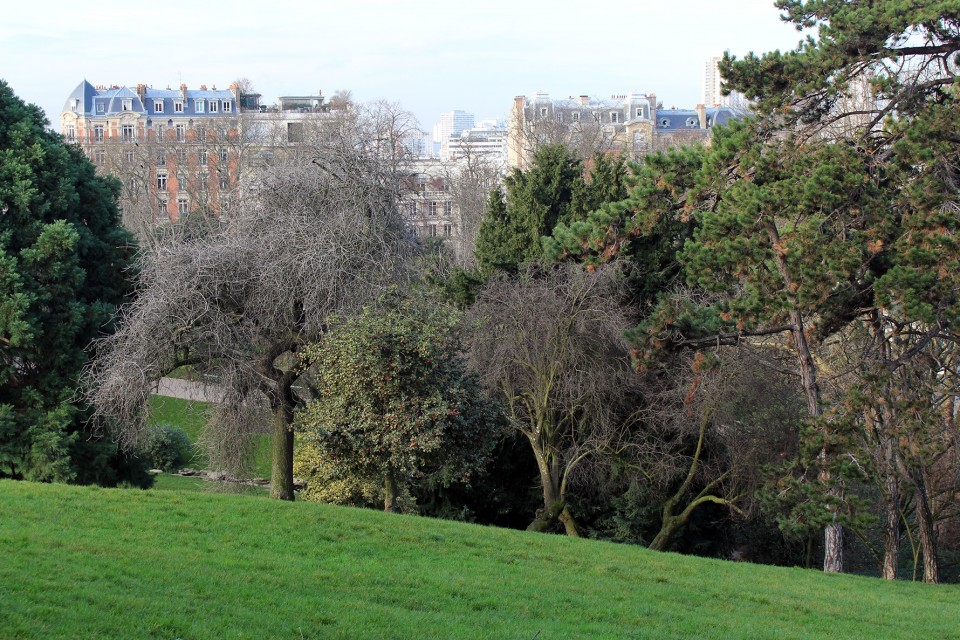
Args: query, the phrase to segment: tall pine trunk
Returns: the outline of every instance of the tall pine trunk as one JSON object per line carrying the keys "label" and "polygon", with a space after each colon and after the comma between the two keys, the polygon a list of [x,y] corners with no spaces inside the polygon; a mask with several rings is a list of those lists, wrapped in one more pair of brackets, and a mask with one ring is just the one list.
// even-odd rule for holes
{"label": "tall pine trunk", "polygon": [[885,503],[886,521],[884,525],[884,551],[882,573],[883,578],[887,580],[896,580],[898,571],[900,543],[900,500],[899,479],[896,472],[893,458],[895,452],[892,438],[888,438],[884,445],[885,469]]}
{"label": "tall pine trunk", "polygon": [[939,583],[939,571],[937,555],[937,542],[933,516],[923,470],[916,467],[913,471],[913,478],[916,488],[916,515],[919,527],[919,535],[923,559],[923,580],[927,583]]}
{"label": "tall pine trunk", "polygon": [[[810,417],[816,419],[822,415],[822,406],[819,386],[817,381],[816,366],[809,348],[802,313],[794,307],[788,311],[793,349],[798,362],[798,367]],[[832,512],[832,522],[826,525],[824,532],[824,558],[823,571],[828,572],[842,572],[844,563],[843,554],[843,530],[837,519],[837,513]],[[785,290],[789,292],[794,291],[794,282],[783,252],[782,253],[779,233],[773,222],[768,222],[766,228],[769,241],[775,257],[778,271],[783,281]],[[833,454],[825,444],[820,453],[819,458],[821,468],[819,476],[820,480],[828,484],[834,480],[829,468],[829,461]],[[832,498],[842,498],[842,488],[836,487],[829,490]]]}

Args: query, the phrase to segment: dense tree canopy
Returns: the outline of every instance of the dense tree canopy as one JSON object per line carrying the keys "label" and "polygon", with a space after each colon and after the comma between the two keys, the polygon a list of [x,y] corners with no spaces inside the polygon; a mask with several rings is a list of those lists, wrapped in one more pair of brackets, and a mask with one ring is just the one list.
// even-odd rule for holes
{"label": "dense tree canopy", "polygon": [[637,259],[630,251],[639,242],[676,248],[678,283],[657,297],[644,322],[630,334],[639,364],[655,365],[665,349],[714,347],[786,332],[816,431],[811,432],[818,455],[813,458],[823,490],[818,508],[826,517],[825,569],[843,569],[841,527],[855,502],[844,499],[843,472],[851,470],[839,419],[820,387],[821,366],[813,353],[822,340],[847,329],[851,322],[873,323],[875,333],[889,337],[915,334],[915,340],[887,342],[897,354],[885,359],[887,371],[896,371],[937,341],[953,342],[958,305],[958,207],[960,116],[956,99],[956,56],[960,48],[960,9],[953,3],[866,2],[779,0],[785,19],[801,28],[818,28],[796,51],[726,60],[722,68],[732,87],[758,99],[759,119],[715,134],[712,148],[688,166],[663,158],[648,164],[661,171],[640,176],[629,201],[594,212],[584,224],[559,227],[552,250],[596,262],[623,256]]}
{"label": "dense tree canopy", "polygon": [[382,131],[390,129],[394,112],[386,110],[330,122],[328,129],[276,159],[275,165],[263,168],[248,198],[211,233],[156,246],[142,259],[138,296],[124,311],[119,330],[102,345],[100,356],[89,370],[90,395],[101,416],[117,426],[125,444],[134,445],[144,434],[150,395],[158,379],[184,363],[216,377],[224,392],[208,430],[212,464],[235,469],[249,463],[252,444],[273,417],[273,496],[293,500],[293,413],[299,401],[293,386],[297,378],[296,353],[324,332],[328,314],[356,309],[385,286],[405,280],[412,241],[397,208],[400,175],[392,146],[384,149]]}
{"label": "dense tree canopy", "polygon": [[589,172],[568,147],[559,144],[540,146],[534,154],[532,165],[526,170],[515,169],[505,180],[506,194],[496,188],[491,194],[486,214],[479,228],[475,258],[481,269],[488,272],[496,269],[515,273],[521,264],[540,260],[543,255],[541,238],[550,235],[558,224],[581,219],[590,211],[607,202],[619,200],[626,196],[626,167],[623,159],[597,154],[591,159]]}
{"label": "dense tree canopy", "polygon": [[296,423],[324,457],[346,475],[377,480],[383,485],[385,510],[395,511],[398,491],[424,475],[445,486],[453,482],[469,482],[470,476],[482,470],[502,426],[497,407],[483,396],[476,378],[466,372],[461,356],[462,347],[456,327],[457,315],[442,305],[434,305],[428,300],[402,301],[391,309],[367,308],[354,318],[334,322],[330,331],[319,342],[304,349],[303,358],[313,375],[311,386],[317,396],[301,411]]}
{"label": "dense tree canopy", "polygon": [[0,476],[50,481],[115,483],[129,478],[130,467],[112,443],[93,435],[84,427],[88,412],[85,404],[75,396],[80,373],[87,361],[87,348],[93,340],[111,328],[116,305],[124,301],[129,289],[129,270],[135,249],[130,235],[121,228],[116,203],[118,185],[114,181],[96,176],[94,168],[78,147],[65,145],[59,136],[46,129],[46,121],[37,107],[19,101],[7,84],[0,80]]}

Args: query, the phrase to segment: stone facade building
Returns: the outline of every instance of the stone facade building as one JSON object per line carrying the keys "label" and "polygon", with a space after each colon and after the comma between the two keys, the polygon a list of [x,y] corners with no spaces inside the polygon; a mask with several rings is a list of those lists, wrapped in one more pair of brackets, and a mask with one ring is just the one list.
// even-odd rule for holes
{"label": "stone facade building", "polygon": [[621,153],[638,160],[647,154],[673,147],[696,143],[709,143],[712,127],[745,116],[747,112],[731,107],[698,105],[694,110],[663,109],[658,103],[655,94],[637,93],[618,95],[603,100],[584,95],[562,99],[552,99],[548,94],[539,93],[531,99],[525,96],[516,96],[511,113],[508,140],[508,165],[520,168],[528,166],[535,150],[540,144],[563,143],[571,147],[583,158],[587,158],[597,151],[609,151]]}

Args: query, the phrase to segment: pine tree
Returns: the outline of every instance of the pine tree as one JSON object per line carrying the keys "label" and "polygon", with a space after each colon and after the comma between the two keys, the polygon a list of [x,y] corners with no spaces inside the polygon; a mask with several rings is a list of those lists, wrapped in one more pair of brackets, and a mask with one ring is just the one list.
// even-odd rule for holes
{"label": "pine tree", "polygon": [[116,199],[119,187],[114,181],[96,176],[94,168],[78,147],[65,145],[58,135],[46,129],[47,122],[38,108],[20,101],[7,84],[0,81],[0,344],[0,476],[41,481],[116,483],[122,480],[147,481],[118,451],[115,444],[94,436],[84,425],[89,411],[76,392],[81,369],[86,365],[89,343],[111,327],[116,306],[125,300],[134,248],[132,238],[120,225]]}
{"label": "pine tree", "polygon": [[[639,175],[628,203],[604,207],[590,215],[585,223],[557,228],[553,253],[599,262],[623,255],[642,261],[637,243],[659,242],[675,248],[680,286],[657,295],[642,324],[629,334],[640,365],[656,365],[665,349],[715,348],[751,337],[786,333],[812,418],[822,492],[818,510],[826,530],[824,569],[842,571],[842,523],[855,516],[842,493],[844,435],[837,430],[841,421],[819,418],[828,409],[819,388],[818,367],[811,351],[816,342],[856,322],[879,320],[879,335],[911,335],[910,345],[883,365],[898,370],[930,344],[956,342],[960,261],[958,205],[960,113],[957,103],[956,57],[960,51],[960,6],[955,2],[778,0],[786,22],[819,30],[792,52],[725,60],[722,69],[730,87],[758,100],[758,120],[715,132],[712,148],[697,163],[669,165],[662,157],[652,163],[663,170]],[[689,219],[688,238],[679,223]]]}

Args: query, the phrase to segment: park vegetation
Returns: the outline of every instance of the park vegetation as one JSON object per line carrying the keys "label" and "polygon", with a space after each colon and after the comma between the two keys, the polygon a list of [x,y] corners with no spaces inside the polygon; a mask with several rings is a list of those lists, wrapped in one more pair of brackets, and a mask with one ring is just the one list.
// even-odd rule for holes
{"label": "park vegetation", "polygon": [[[333,117],[304,124],[296,144],[266,160],[228,215],[154,237],[136,254],[115,208],[116,183],[97,177],[78,151],[45,132],[37,114],[0,85],[0,244],[0,376],[0,477],[99,484],[134,481],[139,457],[159,441],[150,399],[159,379],[186,365],[210,384],[215,399],[200,440],[210,467],[237,475],[252,474],[264,435],[271,437],[271,496],[361,505],[721,557],[938,581],[957,580],[960,555],[960,242],[960,11],[953,2],[777,0],[785,20],[812,34],[793,51],[723,59],[728,86],[755,101],[756,116],[715,130],[710,145],[676,149],[632,163],[608,154],[544,140],[530,163],[493,186],[481,169],[462,190],[474,211],[486,202],[471,258],[452,261],[444,246],[416,239],[398,208],[406,176],[403,140],[412,120],[394,104],[345,105]],[[295,472],[307,486],[295,492]]]}

